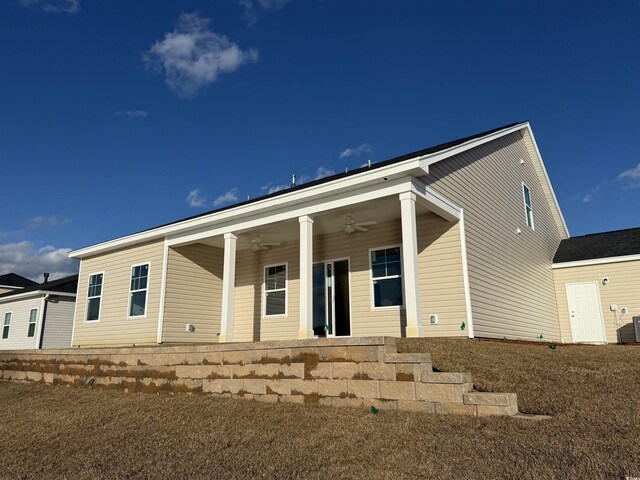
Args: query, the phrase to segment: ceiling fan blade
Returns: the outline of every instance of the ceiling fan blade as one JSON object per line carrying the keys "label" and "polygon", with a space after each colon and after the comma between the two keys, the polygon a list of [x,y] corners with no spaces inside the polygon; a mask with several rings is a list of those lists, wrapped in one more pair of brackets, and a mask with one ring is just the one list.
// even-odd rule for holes
{"label": "ceiling fan blade", "polygon": [[260,245],[260,249],[263,250],[268,250],[268,247],[264,245],[266,244],[261,244],[263,245]]}
{"label": "ceiling fan blade", "polygon": [[363,232],[366,232],[370,229],[366,228],[365,228],[357,224],[352,227],[355,229],[355,230]]}
{"label": "ceiling fan blade", "polygon": [[379,222],[375,221],[367,221],[363,222],[357,222],[356,225],[361,226],[366,226],[375,225]]}
{"label": "ceiling fan blade", "polygon": [[282,244],[279,242],[263,242],[262,245],[267,246],[279,246]]}

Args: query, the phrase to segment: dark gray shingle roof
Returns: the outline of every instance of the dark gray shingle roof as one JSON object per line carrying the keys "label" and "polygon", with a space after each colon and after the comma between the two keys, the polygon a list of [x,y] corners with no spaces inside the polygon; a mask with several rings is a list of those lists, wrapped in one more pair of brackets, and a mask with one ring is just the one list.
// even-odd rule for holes
{"label": "dark gray shingle roof", "polygon": [[0,275],[0,285],[7,286],[23,288],[38,284],[38,283],[14,273],[7,273],[9,274]]}
{"label": "dark gray shingle roof", "polygon": [[51,281],[46,284],[35,284],[13,292],[10,292],[0,295],[0,298],[2,298],[34,291],[43,291],[55,293],[55,292],[70,293],[77,293],[78,275],[70,276]]}
{"label": "dark gray shingle roof", "polygon": [[614,257],[640,254],[640,228],[633,228],[622,230],[598,233],[575,237],[562,240],[554,257],[554,263],[558,263]]}

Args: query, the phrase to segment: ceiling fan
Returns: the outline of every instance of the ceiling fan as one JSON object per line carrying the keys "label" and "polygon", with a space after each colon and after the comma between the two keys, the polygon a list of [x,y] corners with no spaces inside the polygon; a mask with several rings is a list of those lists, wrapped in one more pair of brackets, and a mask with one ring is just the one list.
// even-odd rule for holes
{"label": "ceiling fan", "polygon": [[345,233],[350,234],[356,231],[366,232],[370,229],[364,227],[378,224],[378,221],[355,222],[353,219],[351,214],[347,214],[347,221],[343,225],[343,229]]}
{"label": "ceiling fan", "polygon": [[261,250],[268,250],[270,246],[278,246],[282,244],[279,242],[265,242],[262,237],[258,234],[254,234],[250,242],[250,247],[253,251],[257,252]]}

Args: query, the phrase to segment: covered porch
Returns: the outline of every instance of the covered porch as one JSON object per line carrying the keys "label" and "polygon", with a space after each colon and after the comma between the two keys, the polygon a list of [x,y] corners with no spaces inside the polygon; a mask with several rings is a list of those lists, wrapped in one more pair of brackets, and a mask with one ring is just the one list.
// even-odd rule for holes
{"label": "covered porch", "polygon": [[236,214],[227,221],[167,237],[159,336],[159,342],[219,341],[228,342],[343,336],[467,336],[470,332],[459,327],[470,318],[465,262],[463,212],[455,205],[426,186],[419,178],[407,176],[329,190],[320,185],[307,199],[300,193],[287,204],[280,202],[261,208],[248,205],[245,214]]}

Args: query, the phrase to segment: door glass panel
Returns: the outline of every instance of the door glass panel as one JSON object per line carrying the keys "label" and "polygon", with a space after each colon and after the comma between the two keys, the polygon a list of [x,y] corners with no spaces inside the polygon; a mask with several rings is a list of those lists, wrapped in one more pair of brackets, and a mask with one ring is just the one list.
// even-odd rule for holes
{"label": "door glass panel", "polygon": [[326,336],[326,333],[324,329],[326,317],[326,303],[325,290],[326,286],[325,281],[325,268],[324,264],[317,264],[313,266],[313,326],[314,334],[320,336]]}

